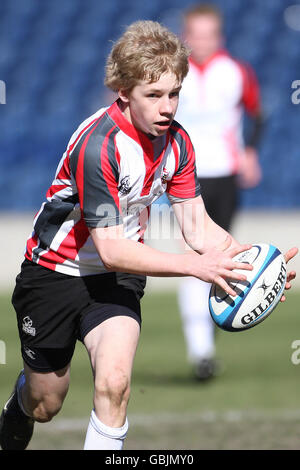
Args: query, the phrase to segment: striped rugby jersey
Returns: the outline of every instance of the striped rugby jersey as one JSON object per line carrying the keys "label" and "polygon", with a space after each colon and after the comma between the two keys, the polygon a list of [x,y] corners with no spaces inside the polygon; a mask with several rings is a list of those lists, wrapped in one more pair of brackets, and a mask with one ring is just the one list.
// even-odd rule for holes
{"label": "striped rugby jersey", "polygon": [[48,268],[68,275],[83,276],[107,272],[91,239],[88,228],[114,226],[112,225],[124,224],[124,237],[142,243],[152,203],[166,191],[170,197],[184,199],[194,198],[200,194],[200,189],[196,178],[194,150],[187,132],[174,120],[167,133],[152,140],[145,134],[137,130],[123,115],[117,100],[108,108],[102,108],[82,123],[72,136],[56,170],[55,178],[46,195],[46,199],[34,219],[33,232],[27,241],[25,257],[34,262]]}

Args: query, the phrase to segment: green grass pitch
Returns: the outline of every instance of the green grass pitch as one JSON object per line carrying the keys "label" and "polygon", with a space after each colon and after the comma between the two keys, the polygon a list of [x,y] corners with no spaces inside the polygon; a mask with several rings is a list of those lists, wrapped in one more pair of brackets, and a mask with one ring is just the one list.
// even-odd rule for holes
{"label": "green grass pitch", "polygon": [[[133,371],[131,395],[128,412],[130,426],[125,449],[299,449],[300,419],[300,364],[291,360],[300,358],[293,346],[293,341],[300,340],[300,292],[295,290],[288,293],[286,304],[281,304],[263,323],[248,331],[233,333],[224,332],[218,329],[216,337],[217,355],[223,366],[222,374],[212,381],[202,384],[195,381],[186,358],[186,353],[175,293],[156,294],[147,292],[142,302],[143,312],[143,322],[141,336]],[[72,362],[70,390],[60,414],[49,423],[37,425],[30,449],[81,449],[92,405],[93,388],[89,361],[83,346],[79,342]],[[0,342],[5,344],[5,364],[0,363],[0,403],[1,409],[11,390],[16,377],[22,365],[14,312],[8,295],[1,295],[0,300]]]}

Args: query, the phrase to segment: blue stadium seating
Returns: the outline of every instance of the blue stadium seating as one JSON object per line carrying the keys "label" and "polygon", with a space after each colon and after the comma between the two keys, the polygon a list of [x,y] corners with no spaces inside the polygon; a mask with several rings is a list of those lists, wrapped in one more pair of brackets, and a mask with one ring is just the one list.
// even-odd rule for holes
{"label": "blue stadium seating", "polygon": [[[38,208],[51,181],[57,164],[73,131],[82,120],[102,106],[107,104],[108,96],[103,84],[105,60],[112,43],[131,22],[140,19],[151,19],[161,21],[178,33],[180,24],[180,12],[182,7],[195,3],[190,0],[153,0],[146,2],[130,0],[0,0],[0,79],[5,81],[7,90],[6,104],[0,104],[1,143],[0,148],[0,210],[34,210]],[[290,0],[214,0],[223,9],[228,49],[237,57],[250,62],[256,71],[261,85],[262,100],[266,116],[265,130],[260,146],[260,153],[264,176],[262,183],[254,190],[241,192],[241,207],[291,208],[300,206],[299,120],[300,106],[291,103],[291,82],[300,78],[299,44],[300,32],[289,29],[284,21],[284,9],[291,4]]]}

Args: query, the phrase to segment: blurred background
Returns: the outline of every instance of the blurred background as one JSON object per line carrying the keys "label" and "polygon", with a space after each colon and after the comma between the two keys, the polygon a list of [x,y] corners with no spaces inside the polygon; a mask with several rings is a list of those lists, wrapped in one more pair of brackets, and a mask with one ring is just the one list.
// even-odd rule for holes
{"label": "blurred background", "polygon": [[[0,210],[2,214],[1,234],[15,245],[22,242],[31,226],[32,213],[37,211],[53,178],[56,167],[73,132],[82,121],[101,107],[110,103],[112,98],[103,85],[105,61],[112,44],[130,23],[139,19],[158,20],[176,33],[180,34],[182,9],[196,2],[189,0],[153,0],[146,2],[130,0],[0,0],[0,75],[2,95],[0,99]],[[254,189],[240,191],[240,210],[254,211],[254,217],[245,216],[250,225],[248,229],[237,220],[237,227],[243,229],[242,240],[257,229],[257,211],[263,214],[258,221],[263,234],[260,240],[271,240],[284,250],[290,241],[294,245],[293,234],[300,236],[300,222],[298,214],[300,203],[299,113],[300,81],[300,2],[291,0],[215,0],[215,4],[220,7],[225,19],[225,35],[229,52],[238,59],[249,62],[255,70],[259,81],[265,120],[263,134],[258,148],[263,174],[262,182]],[[287,216],[287,211],[291,214],[284,228],[278,224],[278,214]],[[20,224],[11,239],[11,221],[16,222],[15,213]],[[6,285],[10,276],[7,271],[0,279]],[[9,264],[14,276],[15,264]],[[1,255],[8,256],[7,249]]]}
{"label": "blurred background", "polygon": [[[139,19],[151,19],[160,21],[175,32],[180,32],[181,9],[194,3],[189,0],[153,0],[146,2],[129,0],[0,0],[0,79],[6,83],[6,104],[0,104],[1,145],[0,150],[0,210],[36,210],[43,199],[47,187],[71,134],[82,120],[110,101],[111,96],[104,90],[103,81],[105,61],[112,44],[132,21]],[[263,106],[266,117],[265,128],[259,151],[265,178],[257,189],[242,192],[241,207],[250,208],[298,208],[300,204],[299,112],[300,106],[292,103],[292,83],[300,77],[299,47],[300,43],[300,4],[291,0],[219,0],[214,3],[221,7],[225,17],[225,31],[228,49],[235,57],[249,62],[254,68],[260,82]]]}
{"label": "blurred background", "polygon": [[[14,345],[17,341],[13,315],[9,301],[10,289],[18,271],[26,238],[31,229],[32,215],[38,210],[71,135],[82,121],[101,107],[110,104],[112,97],[103,86],[105,61],[112,44],[130,23],[139,19],[157,20],[176,33],[180,33],[182,9],[197,2],[186,0],[152,0],[148,2],[137,0],[0,0],[0,240],[0,287],[2,291],[0,339],[7,344],[7,367],[0,365],[1,404],[10,390],[19,362]],[[299,296],[296,289],[291,305],[289,329],[276,318],[273,331],[263,324],[256,332],[255,351],[248,332],[229,341],[221,335],[219,346],[226,363],[235,365],[220,381],[202,391],[190,383],[189,374],[186,370],[185,355],[179,319],[168,320],[177,306],[172,292],[174,281],[150,280],[148,288],[154,291],[170,288],[171,294],[156,294],[145,303],[145,327],[144,340],[137,362],[133,388],[132,422],[137,426],[128,448],[160,448],[184,448],[215,445],[224,448],[263,447],[265,440],[251,441],[257,433],[257,422],[271,416],[273,409],[277,409],[269,428],[264,424],[269,439],[264,445],[275,448],[296,446],[300,417],[297,394],[297,368],[290,362],[291,344],[296,337]],[[233,231],[241,242],[273,241],[281,250],[299,244],[300,226],[300,90],[300,23],[300,2],[291,0],[214,0],[224,13],[227,48],[237,59],[249,62],[255,70],[259,81],[265,118],[264,132],[258,149],[264,177],[257,188],[241,192],[239,213]],[[78,420],[54,425],[51,440],[47,433],[32,447],[74,448],[82,444],[85,422],[79,420],[83,416],[87,419],[90,409],[90,401],[82,402],[85,391],[81,380],[86,374],[86,359],[83,355],[73,373],[74,387],[70,400],[66,402],[64,417],[74,417],[74,407],[78,407]],[[78,432],[63,447],[58,429]],[[165,313],[163,325],[170,335],[158,334],[162,319],[160,315],[162,309]],[[249,433],[243,441],[241,433],[245,419],[249,426]],[[167,240],[157,246],[166,250],[177,248]],[[191,425],[195,426],[193,443],[184,439],[191,433]],[[8,310],[12,313],[10,323],[3,320]],[[199,422],[209,432],[199,433]],[[161,434],[157,434],[156,422],[160,422]],[[155,412],[160,421],[148,417]],[[274,425],[274,419],[280,421],[281,429]],[[224,443],[229,435],[238,438]],[[242,381],[246,387],[242,391],[238,386]],[[177,441],[171,439],[177,428]],[[220,431],[216,438],[216,421]],[[216,440],[209,441],[211,431]],[[157,340],[153,351],[153,337]],[[292,439],[287,442],[290,431]]]}

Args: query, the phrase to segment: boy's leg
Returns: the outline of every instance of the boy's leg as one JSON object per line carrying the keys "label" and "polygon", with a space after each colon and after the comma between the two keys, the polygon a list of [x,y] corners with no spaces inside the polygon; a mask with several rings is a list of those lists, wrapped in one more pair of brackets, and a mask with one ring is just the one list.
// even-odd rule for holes
{"label": "boy's leg", "polygon": [[33,433],[34,421],[45,422],[50,421],[52,418],[60,409],[67,392],[69,383],[69,366],[55,372],[42,373],[32,370],[28,365],[24,364],[24,370],[20,373],[12,393],[5,405],[0,418],[0,444],[3,450],[26,450]]}
{"label": "boy's leg", "polygon": [[84,339],[84,342],[89,354],[94,375],[95,388],[94,395],[94,406],[87,432],[84,449],[88,450],[97,449],[110,449],[121,450],[127,433],[128,425],[126,414],[130,391],[130,385],[133,362],[138,342],[140,331],[139,323],[131,317],[123,316],[115,316],[106,320],[89,332]]}
{"label": "boy's leg", "polygon": [[70,363],[62,369],[52,372],[41,373],[34,370],[24,363],[24,371],[25,379],[24,384],[19,391],[19,402],[25,413],[29,416],[33,417],[35,421],[42,422],[49,422],[60,410],[68,390],[70,378]]}

